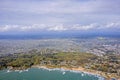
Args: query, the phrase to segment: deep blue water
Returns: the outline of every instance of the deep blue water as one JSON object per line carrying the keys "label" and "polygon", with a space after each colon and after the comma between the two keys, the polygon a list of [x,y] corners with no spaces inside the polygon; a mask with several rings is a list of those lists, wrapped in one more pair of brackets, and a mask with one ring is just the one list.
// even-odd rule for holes
{"label": "deep blue water", "polygon": [[68,71],[60,70],[50,70],[44,69],[32,68],[27,71],[21,71],[23,72],[19,71],[16,71],[8,72],[8,70],[1,70],[0,73],[0,80],[103,80],[103,79],[97,76],[83,73],[77,72]]}
{"label": "deep blue water", "polygon": [[96,34],[98,35],[93,34],[95,35],[91,34],[85,34],[87,35],[78,34],[43,34],[45,35],[39,34],[34,35],[36,34],[32,35],[34,34],[23,34],[25,35],[21,34],[23,35],[18,34],[20,35],[15,34],[17,35],[13,34],[15,35],[0,35],[0,39],[14,39],[15,40],[20,39],[24,40],[22,39],[47,39],[60,38],[79,38],[77,39],[81,38],[86,39],[91,38],[102,37],[115,38],[120,38],[120,35],[102,35]]}

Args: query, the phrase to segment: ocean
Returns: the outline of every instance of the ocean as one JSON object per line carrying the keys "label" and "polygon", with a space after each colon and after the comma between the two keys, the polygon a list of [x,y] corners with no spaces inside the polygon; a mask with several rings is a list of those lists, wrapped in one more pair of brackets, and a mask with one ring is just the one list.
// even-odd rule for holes
{"label": "ocean", "polygon": [[72,71],[60,69],[45,69],[39,68],[41,69],[37,68],[33,68],[23,71],[16,71],[2,70],[0,72],[0,80],[103,80],[105,79],[99,76],[86,73],[76,71]]}

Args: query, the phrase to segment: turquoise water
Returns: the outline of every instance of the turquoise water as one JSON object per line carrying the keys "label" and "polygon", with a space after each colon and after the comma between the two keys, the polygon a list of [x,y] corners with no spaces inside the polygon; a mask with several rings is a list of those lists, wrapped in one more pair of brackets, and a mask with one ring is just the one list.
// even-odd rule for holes
{"label": "turquoise water", "polygon": [[10,72],[7,70],[1,70],[0,73],[0,80],[105,80],[97,76],[83,73],[77,72],[73,71],[75,72],[71,71],[68,71],[56,69],[52,70],[44,69],[32,68],[26,71],[10,71]]}

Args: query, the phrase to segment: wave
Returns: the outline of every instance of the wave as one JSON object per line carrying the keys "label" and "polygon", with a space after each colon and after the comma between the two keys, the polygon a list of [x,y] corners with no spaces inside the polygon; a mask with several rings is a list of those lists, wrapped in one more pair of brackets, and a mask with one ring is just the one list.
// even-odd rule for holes
{"label": "wave", "polygon": [[67,71],[75,73],[80,73],[82,75],[80,76],[85,76],[86,75],[98,77],[98,80],[105,80],[105,78],[97,74],[94,74],[89,72],[85,72],[74,70],[70,70],[62,68],[54,68],[52,69],[44,67],[39,67],[39,69],[41,69],[51,71],[57,71],[55,70],[60,71],[64,72],[62,74],[64,75],[66,72]]}
{"label": "wave", "polygon": [[9,69],[5,72],[8,73],[13,72],[17,72],[21,73],[24,72],[28,72],[29,70],[30,69],[22,70],[9,70]]}
{"label": "wave", "polygon": [[[95,74],[87,72],[83,72],[75,70],[70,70],[62,68],[54,68],[52,69],[44,67],[39,67],[39,69],[41,69],[51,71],[61,71],[63,76],[64,75],[65,75],[67,71],[74,73],[80,73],[82,77],[86,75],[93,76],[97,77],[98,79],[99,80],[105,80],[105,78],[97,74]],[[24,72],[28,72],[30,70],[28,69],[24,70],[17,70],[11,71],[13,70],[7,70],[7,73],[12,72],[17,72],[21,73]]]}
{"label": "wave", "polygon": [[61,73],[64,75],[65,75],[66,72]]}
{"label": "wave", "polygon": [[10,70],[6,70],[8,71],[6,73],[12,72]]}

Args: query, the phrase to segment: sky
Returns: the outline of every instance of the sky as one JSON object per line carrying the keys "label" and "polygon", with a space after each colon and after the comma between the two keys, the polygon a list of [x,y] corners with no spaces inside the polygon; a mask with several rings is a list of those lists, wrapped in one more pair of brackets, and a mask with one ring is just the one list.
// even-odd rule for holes
{"label": "sky", "polygon": [[83,33],[90,32],[99,32],[107,34],[107,32],[116,34],[120,34],[120,0],[0,0],[0,34],[6,34],[29,33],[33,33],[50,32],[68,32],[72,31],[73,32],[85,32]]}

